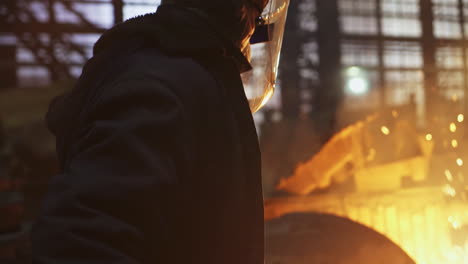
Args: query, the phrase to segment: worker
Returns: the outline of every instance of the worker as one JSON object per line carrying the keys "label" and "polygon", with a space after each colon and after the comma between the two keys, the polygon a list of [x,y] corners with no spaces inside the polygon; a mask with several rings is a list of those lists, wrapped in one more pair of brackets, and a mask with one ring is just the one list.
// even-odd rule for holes
{"label": "worker", "polygon": [[[264,250],[263,209],[260,153],[251,110],[255,111],[271,97],[288,2],[283,0],[163,0],[155,13],[134,18],[110,28],[95,44],[92,57],[85,65],[75,88],[53,101],[47,115],[48,128],[56,137],[60,173],[52,180],[39,217],[32,229],[32,255],[34,264],[104,264],[108,263],[137,264],[194,264],[263,264]],[[249,53],[250,42],[259,43],[258,49],[270,57]],[[256,69],[255,63],[264,64]]]}

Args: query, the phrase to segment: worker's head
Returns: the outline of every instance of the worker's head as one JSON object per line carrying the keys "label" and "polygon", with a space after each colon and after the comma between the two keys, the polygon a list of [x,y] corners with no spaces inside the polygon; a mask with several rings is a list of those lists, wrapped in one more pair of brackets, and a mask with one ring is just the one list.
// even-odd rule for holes
{"label": "worker's head", "polygon": [[236,45],[242,49],[248,46],[248,41],[255,28],[255,22],[267,4],[269,0],[162,0],[162,4],[177,4],[187,7],[199,9],[209,16],[216,25],[227,34]]}
{"label": "worker's head", "polygon": [[[202,15],[208,18],[211,25],[230,39],[247,56],[253,69],[249,71],[242,71],[241,76],[249,103],[252,111],[256,111],[262,107],[272,96],[274,91],[278,69],[281,48],[289,1],[290,0],[162,0],[162,4],[173,4],[201,11]],[[249,52],[252,44],[252,54]]]}

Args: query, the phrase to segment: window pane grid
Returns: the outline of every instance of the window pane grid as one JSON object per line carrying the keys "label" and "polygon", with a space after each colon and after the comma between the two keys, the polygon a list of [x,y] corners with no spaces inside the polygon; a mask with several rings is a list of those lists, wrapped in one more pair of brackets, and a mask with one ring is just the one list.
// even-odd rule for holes
{"label": "window pane grid", "polygon": [[342,64],[345,66],[355,66],[372,67],[378,65],[378,49],[376,41],[344,41],[342,44]]}
{"label": "window pane grid", "polygon": [[386,100],[390,105],[400,105],[412,103],[413,100],[416,103],[422,104],[424,102],[423,75],[422,71],[385,71],[385,78],[387,83],[386,88],[387,97]]}
{"label": "window pane grid", "polygon": [[422,50],[420,45],[416,42],[405,42],[387,41],[384,45],[384,63],[385,67],[390,68],[421,68],[423,64],[422,55]]}
{"label": "window pane grid", "polygon": [[376,11],[376,0],[341,0],[338,2],[339,6],[340,18],[342,31],[346,33],[363,34],[373,34],[375,35],[378,31],[377,24]]}
{"label": "window pane grid", "polygon": [[433,0],[434,31],[434,35],[439,38],[461,38],[462,36],[460,21],[460,15],[457,0]]}
{"label": "window pane grid", "polygon": [[446,99],[449,100],[455,96],[460,99],[464,97],[464,75],[463,71],[438,71],[438,78],[437,83],[438,81],[439,94]]}
{"label": "window pane grid", "polygon": [[437,48],[436,55],[436,63],[438,68],[441,69],[462,69],[464,65],[463,64],[463,56],[462,49],[461,47],[445,46],[446,47],[441,47]]}

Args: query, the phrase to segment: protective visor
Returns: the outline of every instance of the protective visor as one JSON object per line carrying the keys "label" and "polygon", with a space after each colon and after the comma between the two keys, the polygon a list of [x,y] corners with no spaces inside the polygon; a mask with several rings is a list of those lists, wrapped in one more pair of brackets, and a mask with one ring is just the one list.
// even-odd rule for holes
{"label": "protective visor", "polygon": [[267,5],[262,14],[257,20],[257,26],[250,40],[251,48],[251,60],[252,70],[241,74],[244,87],[250,106],[252,112],[256,112],[267,103],[274,93],[283,38],[285,25],[289,3],[289,0],[270,0]]}

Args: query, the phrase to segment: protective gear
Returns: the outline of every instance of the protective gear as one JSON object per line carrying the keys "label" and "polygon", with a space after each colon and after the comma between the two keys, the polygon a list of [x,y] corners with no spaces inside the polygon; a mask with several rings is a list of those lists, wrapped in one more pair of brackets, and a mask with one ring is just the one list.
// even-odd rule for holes
{"label": "protective gear", "polygon": [[289,3],[289,0],[269,0],[269,1],[261,16],[257,20],[257,25],[255,31],[250,39],[251,48],[251,52],[245,49],[243,51],[244,54],[251,54],[251,64],[253,69],[247,72],[241,74],[245,90],[249,103],[252,112],[255,112],[265,105],[267,101],[271,98],[274,92],[278,69],[280,54],[283,38],[285,25]]}

